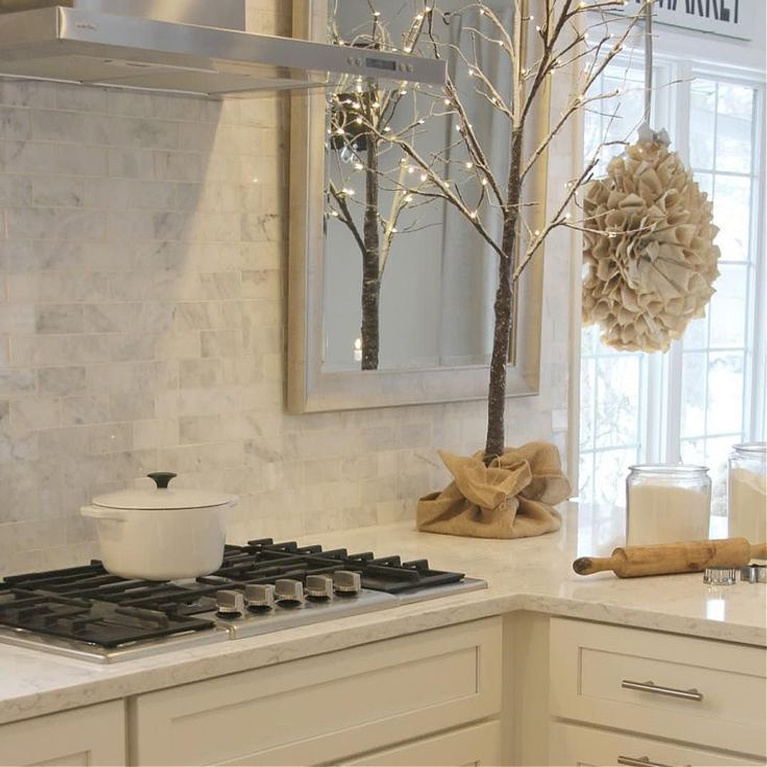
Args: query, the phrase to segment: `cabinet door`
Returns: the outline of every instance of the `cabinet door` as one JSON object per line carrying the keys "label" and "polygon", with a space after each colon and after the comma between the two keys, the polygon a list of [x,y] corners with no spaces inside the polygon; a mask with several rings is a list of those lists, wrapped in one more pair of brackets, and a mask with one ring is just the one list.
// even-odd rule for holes
{"label": "cabinet door", "polygon": [[121,700],[12,723],[0,725],[0,765],[14,765],[27,767],[45,765],[56,765],[75,767],[92,765],[119,766],[126,764],[126,746],[124,706]]}
{"label": "cabinet door", "polygon": [[430,767],[437,765],[444,767],[484,767],[488,765],[497,765],[501,763],[500,747],[501,735],[500,723],[496,720],[444,733],[401,746],[377,752],[358,759],[352,759],[343,763],[360,767],[372,767],[380,765],[390,767]]}
{"label": "cabinet door", "polygon": [[306,765],[331,763],[474,722],[496,717],[500,709],[501,620],[491,618],[344,650],[138,696],[132,704],[132,751],[139,765]]}
{"label": "cabinet door", "polygon": [[691,767],[709,766],[764,765],[764,761],[660,741],[625,733],[620,733],[565,723],[555,722],[550,727],[550,765],[572,765],[576,767],[602,765],[625,765],[629,767],[670,767],[674,765],[685,765]]}

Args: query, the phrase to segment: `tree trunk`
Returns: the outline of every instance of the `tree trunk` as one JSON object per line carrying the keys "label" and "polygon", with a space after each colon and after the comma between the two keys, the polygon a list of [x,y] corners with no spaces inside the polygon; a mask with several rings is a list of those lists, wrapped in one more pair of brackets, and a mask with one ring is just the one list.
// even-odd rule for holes
{"label": "tree trunk", "polygon": [[511,142],[511,157],[506,208],[503,217],[502,248],[504,256],[499,259],[499,281],[494,304],[495,319],[493,348],[490,367],[490,377],[488,393],[488,420],[484,462],[488,465],[496,458],[503,454],[505,447],[505,418],[507,369],[512,325],[512,285],[511,281],[517,240],[517,227],[521,194],[520,179],[523,139],[522,127],[512,129]]}
{"label": "tree trunk", "polygon": [[377,370],[379,365],[379,307],[381,280],[380,275],[380,248],[378,187],[379,141],[370,135],[368,141],[366,172],[366,196],[363,235],[365,249],[363,255],[363,272],[361,306],[362,319],[361,328],[362,359],[361,370]]}

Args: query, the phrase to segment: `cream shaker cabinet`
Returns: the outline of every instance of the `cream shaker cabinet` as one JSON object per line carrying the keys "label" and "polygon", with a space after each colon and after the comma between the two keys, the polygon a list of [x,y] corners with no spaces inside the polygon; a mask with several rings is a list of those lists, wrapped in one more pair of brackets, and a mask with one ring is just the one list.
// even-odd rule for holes
{"label": "cream shaker cabinet", "polygon": [[107,767],[126,765],[125,707],[123,701],[114,701],[7,724],[0,725],[0,765],[30,766],[53,765],[64,767],[75,767],[91,765],[100,765]]}
{"label": "cream shaker cabinet", "polygon": [[[135,765],[272,765],[348,763],[370,764],[399,763],[430,765],[486,764],[498,761],[500,732],[502,619],[491,618],[371,644],[138,696],[130,702],[130,749]],[[465,728],[472,722],[485,722],[487,726]]]}
{"label": "cream shaker cabinet", "polygon": [[[767,752],[767,649],[559,618],[550,619],[550,712],[553,718],[550,730],[550,764],[679,764],[698,765],[763,763]],[[678,742],[674,746],[659,739]]]}

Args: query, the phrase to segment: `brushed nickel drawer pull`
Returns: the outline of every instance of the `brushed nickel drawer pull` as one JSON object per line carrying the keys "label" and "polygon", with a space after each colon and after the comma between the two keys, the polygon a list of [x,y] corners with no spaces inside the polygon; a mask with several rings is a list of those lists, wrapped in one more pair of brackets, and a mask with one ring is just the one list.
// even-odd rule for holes
{"label": "brushed nickel drawer pull", "polygon": [[621,688],[653,693],[686,700],[703,701],[703,694],[694,688],[688,690],[684,690],[656,685],[653,681],[637,682],[629,680],[622,680],[621,684]]}
{"label": "brushed nickel drawer pull", "polygon": [[641,757],[637,758],[624,756],[617,756],[617,764],[621,765],[625,765],[629,767],[672,767],[663,763],[654,762],[650,761],[649,757]]}

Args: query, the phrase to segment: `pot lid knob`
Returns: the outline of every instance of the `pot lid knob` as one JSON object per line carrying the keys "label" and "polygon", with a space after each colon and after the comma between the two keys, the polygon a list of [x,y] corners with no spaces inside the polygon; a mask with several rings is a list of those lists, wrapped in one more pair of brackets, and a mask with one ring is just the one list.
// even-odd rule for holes
{"label": "pot lid knob", "polygon": [[171,480],[175,478],[178,474],[171,472],[154,472],[146,475],[155,482],[158,489],[166,489],[168,486]]}

